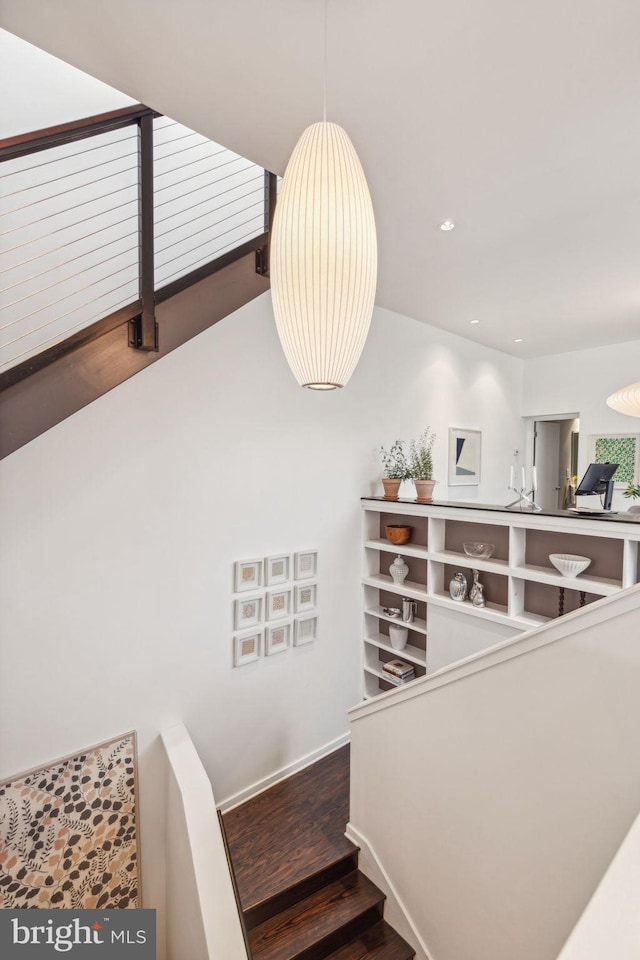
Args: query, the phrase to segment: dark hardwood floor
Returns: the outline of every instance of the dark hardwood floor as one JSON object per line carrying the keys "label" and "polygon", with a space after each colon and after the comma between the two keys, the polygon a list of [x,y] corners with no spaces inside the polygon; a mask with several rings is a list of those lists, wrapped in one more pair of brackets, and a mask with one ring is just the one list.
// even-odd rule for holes
{"label": "dark hardwood floor", "polygon": [[252,960],[411,960],[413,949],[383,921],[384,894],[357,869],[358,848],[343,836],[349,816],[349,750],[346,746],[222,816],[222,820]]}

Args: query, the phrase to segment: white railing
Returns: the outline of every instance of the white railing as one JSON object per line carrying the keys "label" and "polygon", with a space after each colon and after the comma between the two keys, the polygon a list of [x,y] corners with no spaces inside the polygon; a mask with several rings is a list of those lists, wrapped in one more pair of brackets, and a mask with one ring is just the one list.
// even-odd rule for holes
{"label": "white railing", "polygon": [[166,808],[167,876],[167,960],[247,960],[246,949],[211,784],[185,727],[180,724],[163,732],[162,737],[167,759],[167,804]]}
{"label": "white railing", "polygon": [[386,878],[425,952],[434,959],[452,957],[485,960],[555,960],[640,807],[640,697],[640,587],[633,587],[435,674],[351,709],[351,821],[348,833],[363,844]]}

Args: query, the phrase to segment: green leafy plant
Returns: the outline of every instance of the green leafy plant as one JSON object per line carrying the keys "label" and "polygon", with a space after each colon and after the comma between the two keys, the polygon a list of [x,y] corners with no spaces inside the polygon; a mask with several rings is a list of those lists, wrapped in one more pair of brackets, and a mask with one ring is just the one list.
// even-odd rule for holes
{"label": "green leafy plant", "polygon": [[408,467],[408,477],[415,480],[433,480],[433,459],[432,450],[436,435],[427,427],[417,439],[411,439],[409,446]]}
{"label": "green leafy plant", "polygon": [[407,463],[404,448],[404,442],[396,439],[388,451],[383,447],[379,447],[383,466],[384,476],[389,479],[399,479],[404,480],[407,476]]}
{"label": "green leafy plant", "polygon": [[640,486],[629,485],[622,495],[627,498],[634,498],[632,499],[640,498]]}

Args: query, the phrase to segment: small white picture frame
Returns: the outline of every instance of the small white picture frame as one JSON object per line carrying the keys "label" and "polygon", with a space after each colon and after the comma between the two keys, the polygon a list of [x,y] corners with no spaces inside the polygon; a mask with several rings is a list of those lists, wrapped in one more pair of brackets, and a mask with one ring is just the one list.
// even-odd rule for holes
{"label": "small white picture frame", "polygon": [[267,591],[266,598],[266,615],[265,619],[268,621],[279,620],[290,616],[292,612],[292,593],[291,588],[286,588]]}
{"label": "small white picture frame", "polygon": [[308,612],[315,609],[317,605],[317,582],[311,583],[303,582],[296,585],[294,591],[295,614]]}
{"label": "small white picture frame", "polygon": [[291,641],[292,623],[289,621],[265,627],[265,652],[267,656],[285,652],[290,647]]}
{"label": "small white picture frame", "polygon": [[314,579],[317,574],[317,550],[298,551],[294,555],[294,576],[295,580],[299,580]]}
{"label": "small white picture frame", "polygon": [[234,651],[234,667],[238,667],[254,661],[258,660],[261,654],[263,638],[263,630],[261,629],[234,635],[233,641]]}
{"label": "small white picture frame", "polygon": [[292,558],[290,554],[280,554],[265,558],[264,564],[265,586],[274,586],[288,582],[291,578]]}
{"label": "small white picture frame", "polygon": [[262,613],[263,598],[259,595],[239,598],[234,601],[234,628],[237,630],[244,630],[258,625],[263,620]]}
{"label": "small white picture frame", "polygon": [[234,568],[235,572],[234,581],[235,592],[242,592],[254,590],[262,585],[263,569],[263,559],[236,561]]}
{"label": "small white picture frame", "polygon": [[317,637],[318,616],[313,614],[296,617],[294,624],[294,646],[300,646],[315,641]]}

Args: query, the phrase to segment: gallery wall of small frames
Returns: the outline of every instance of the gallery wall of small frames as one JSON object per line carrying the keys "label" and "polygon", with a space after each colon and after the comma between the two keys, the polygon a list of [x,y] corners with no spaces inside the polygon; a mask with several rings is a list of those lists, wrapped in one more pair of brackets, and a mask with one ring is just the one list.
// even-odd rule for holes
{"label": "gallery wall of small frames", "polygon": [[317,550],[307,550],[289,554],[278,554],[263,558],[236,561],[234,565],[233,633],[233,666],[238,667],[268,656],[286,652],[293,646],[301,646],[317,640],[318,618],[317,610],[318,588],[316,580],[318,559]]}

